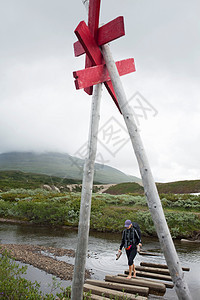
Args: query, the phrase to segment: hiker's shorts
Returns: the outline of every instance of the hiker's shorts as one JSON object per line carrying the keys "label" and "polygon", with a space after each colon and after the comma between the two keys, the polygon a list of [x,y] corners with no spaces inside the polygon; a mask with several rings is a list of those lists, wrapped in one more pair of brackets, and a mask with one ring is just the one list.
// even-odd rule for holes
{"label": "hiker's shorts", "polygon": [[137,249],[136,246],[132,246],[130,250],[126,250],[126,254],[128,259],[128,264],[129,266],[133,265],[133,261],[137,253]]}

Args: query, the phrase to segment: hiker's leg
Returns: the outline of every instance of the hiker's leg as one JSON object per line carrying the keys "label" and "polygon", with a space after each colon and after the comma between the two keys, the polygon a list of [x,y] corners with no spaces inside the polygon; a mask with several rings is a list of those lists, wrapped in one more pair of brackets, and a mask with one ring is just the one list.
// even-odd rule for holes
{"label": "hiker's leg", "polygon": [[129,274],[127,278],[130,279],[131,279],[133,270],[133,265],[130,265],[129,268]]}
{"label": "hiker's leg", "polygon": [[[128,264],[129,266],[129,276],[127,277],[131,278],[129,277],[130,275],[130,271],[132,276],[132,270],[133,272],[133,277],[136,277],[136,272],[134,264],[134,259],[137,253],[137,251],[136,247],[132,246],[132,248],[128,251],[130,251],[129,254]],[[130,268],[131,266],[131,270]]]}
{"label": "hiker's leg", "polygon": [[133,277],[136,277],[136,271],[134,263],[133,266]]}

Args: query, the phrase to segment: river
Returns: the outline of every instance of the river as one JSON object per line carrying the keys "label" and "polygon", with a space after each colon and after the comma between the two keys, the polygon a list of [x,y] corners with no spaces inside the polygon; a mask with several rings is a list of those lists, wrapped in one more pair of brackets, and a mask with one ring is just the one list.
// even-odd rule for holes
{"label": "river", "polygon": [[[77,231],[73,230],[58,228],[51,228],[35,226],[30,226],[7,224],[0,223],[0,243],[5,244],[13,243],[18,244],[29,244],[52,247],[71,249],[76,249],[77,241]],[[115,275],[124,271],[127,267],[127,263],[126,256],[124,252],[120,259],[116,262],[115,255],[120,245],[121,234],[91,232],[89,237],[88,256],[86,266],[92,273],[92,278],[103,280],[107,274],[111,274]],[[200,300],[200,244],[196,243],[183,243],[179,241],[175,241],[175,244],[182,266],[190,267],[190,272],[185,272],[185,277],[194,300]],[[49,284],[51,284],[52,276],[29,265],[26,277],[31,280],[41,282],[43,292],[49,292]],[[160,252],[160,246],[157,239],[147,238],[142,239],[143,245],[143,250],[158,252]],[[146,256],[136,255],[135,264],[139,265],[141,261],[160,263],[165,263],[165,260],[161,252],[159,256]],[[166,299],[170,300],[177,299],[174,289],[168,289],[164,297],[155,298],[150,296],[149,299]],[[70,263],[74,263],[74,259],[67,257],[61,257],[60,259]],[[71,285],[71,281],[61,281],[63,286]]]}

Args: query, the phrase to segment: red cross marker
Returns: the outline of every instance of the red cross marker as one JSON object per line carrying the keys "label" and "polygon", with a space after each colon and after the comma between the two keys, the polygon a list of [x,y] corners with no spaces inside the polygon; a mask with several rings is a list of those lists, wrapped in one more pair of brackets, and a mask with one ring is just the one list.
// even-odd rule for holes
{"label": "red cross marker", "polygon": [[[124,35],[125,35],[124,22],[123,18],[124,17],[120,16],[99,28],[98,27],[97,38],[97,42],[98,46],[99,46],[103,45],[120,37]],[[80,42],[78,41],[74,43],[74,52],[76,57],[77,57],[85,53],[85,51]]]}
{"label": "red cross marker", "polygon": [[[75,28],[75,33],[79,41],[74,43],[74,47],[75,57],[86,53],[85,69],[73,72],[73,75],[75,79],[75,85],[77,89],[83,88],[88,94],[92,95],[92,89],[93,85],[103,82],[114,101],[120,112],[121,112],[119,106],[110,78],[99,47],[100,46],[105,44],[124,35],[125,34],[123,17],[119,17],[106,24],[99,28],[98,27],[99,22],[100,0],[90,0],[89,5],[88,27],[84,21],[80,22],[76,29]],[[135,71],[134,59],[128,59],[123,61],[115,62],[120,76],[130,73]]]}

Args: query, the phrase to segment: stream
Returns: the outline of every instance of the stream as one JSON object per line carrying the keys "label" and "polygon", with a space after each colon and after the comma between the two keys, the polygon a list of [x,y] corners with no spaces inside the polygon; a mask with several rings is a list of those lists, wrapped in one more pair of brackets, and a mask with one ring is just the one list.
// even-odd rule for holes
{"label": "stream", "polygon": [[[52,228],[37,226],[30,226],[0,223],[0,243],[5,244],[30,244],[50,247],[70,249],[76,250],[77,240],[77,230],[58,228]],[[94,279],[104,280],[106,274],[115,275],[119,273],[123,273],[127,268],[127,258],[123,249],[123,254],[117,262],[115,256],[119,247],[121,239],[121,233],[105,233],[91,232],[89,237],[88,254],[86,264],[86,268],[90,270],[92,274],[91,278]],[[193,300],[200,300],[200,243],[183,243],[179,241],[175,241],[176,249],[182,266],[191,268],[189,272],[184,272],[187,281]],[[143,249],[152,252],[160,253],[159,256],[144,256],[137,254],[134,264],[139,265],[141,261],[157,263],[166,263],[164,257],[160,251],[160,246],[158,240],[155,238],[143,238],[142,241],[143,245]],[[36,279],[41,285],[42,291],[46,293],[52,289],[48,286],[52,284],[52,275],[31,266],[28,267],[26,278],[34,282]],[[164,297],[149,296],[149,299],[178,299],[174,290],[175,289],[168,289]],[[74,258],[64,256],[56,258],[65,261],[74,265]],[[58,280],[62,285],[64,287],[71,285],[71,281]]]}

